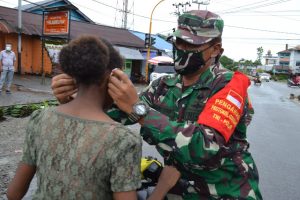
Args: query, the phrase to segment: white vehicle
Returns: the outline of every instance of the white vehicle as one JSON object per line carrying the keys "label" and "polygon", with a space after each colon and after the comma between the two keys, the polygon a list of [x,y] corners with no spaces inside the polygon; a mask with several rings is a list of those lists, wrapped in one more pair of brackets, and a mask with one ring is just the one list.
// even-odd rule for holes
{"label": "white vehicle", "polygon": [[264,81],[269,82],[271,78],[271,75],[267,73],[259,73],[259,77],[261,81],[266,80]]}
{"label": "white vehicle", "polygon": [[176,73],[174,69],[174,66],[171,64],[161,64],[163,63],[156,65],[155,64],[153,72],[150,75],[150,82],[160,77],[170,74],[174,74]]}

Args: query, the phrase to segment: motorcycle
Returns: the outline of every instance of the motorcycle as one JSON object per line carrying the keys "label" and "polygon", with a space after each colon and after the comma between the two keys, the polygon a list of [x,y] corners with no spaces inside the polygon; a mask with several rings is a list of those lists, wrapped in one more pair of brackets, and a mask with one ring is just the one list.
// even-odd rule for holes
{"label": "motorcycle", "polygon": [[300,76],[294,76],[296,77],[289,78],[287,81],[288,88],[289,87],[296,86],[300,87]]}
{"label": "motorcycle", "polygon": [[253,81],[254,81],[254,85],[260,86],[262,83],[259,77],[255,77]]}
{"label": "motorcycle", "polygon": [[[141,187],[137,190],[138,198],[138,200],[146,200],[151,194],[154,190],[156,186],[161,172],[162,172],[163,168],[163,164],[155,158],[149,156],[141,159],[141,169],[142,183]],[[178,188],[179,186],[182,191],[187,191],[188,187],[192,186],[191,185],[188,180],[180,179],[177,183],[174,187],[174,188]],[[181,195],[177,192],[172,190],[167,195],[164,199],[164,200],[173,199],[178,199],[178,200],[182,199]]]}

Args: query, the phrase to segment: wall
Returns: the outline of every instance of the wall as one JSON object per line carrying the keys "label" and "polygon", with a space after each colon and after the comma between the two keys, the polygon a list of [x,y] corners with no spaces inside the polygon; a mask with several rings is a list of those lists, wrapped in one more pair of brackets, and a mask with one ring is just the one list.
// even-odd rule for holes
{"label": "wall", "polygon": [[297,73],[299,73],[298,70],[299,72],[299,67],[296,67],[296,63],[299,62],[300,62],[300,51],[294,51],[296,50],[292,51],[290,61],[290,66],[289,66],[291,70],[295,73],[297,70]]}
{"label": "wall", "polygon": [[[21,57],[22,55],[21,64],[21,73],[23,74],[27,73],[32,74],[37,74],[41,75],[42,73],[42,61],[41,63],[42,55],[42,44],[40,38],[36,36],[24,35],[22,35],[22,44]],[[12,45],[12,49],[15,53],[17,58],[15,66],[15,72],[18,72],[18,36],[16,33],[12,33],[8,34],[0,33],[0,46],[1,50],[5,48],[5,43],[11,43]],[[44,70],[45,74],[51,75],[52,71],[52,64],[49,56],[46,50],[44,48]]]}

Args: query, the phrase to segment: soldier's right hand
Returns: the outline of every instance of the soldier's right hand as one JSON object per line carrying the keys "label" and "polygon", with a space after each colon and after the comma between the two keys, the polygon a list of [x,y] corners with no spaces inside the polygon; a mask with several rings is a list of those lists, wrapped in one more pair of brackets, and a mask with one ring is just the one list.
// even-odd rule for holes
{"label": "soldier's right hand", "polygon": [[51,86],[54,95],[60,103],[66,103],[68,102],[73,99],[71,97],[76,94],[77,90],[76,84],[74,79],[68,75],[63,73],[53,77],[52,80]]}

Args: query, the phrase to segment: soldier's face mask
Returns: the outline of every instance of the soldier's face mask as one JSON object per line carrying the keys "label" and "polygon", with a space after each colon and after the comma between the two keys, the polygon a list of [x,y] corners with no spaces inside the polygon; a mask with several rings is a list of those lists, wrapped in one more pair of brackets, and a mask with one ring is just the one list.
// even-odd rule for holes
{"label": "soldier's face mask", "polygon": [[208,46],[208,47],[204,49],[199,51],[200,50],[193,51],[178,49],[173,43],[173,54],[175,67],[174,67],[176,72],[179,74],[184,75],[192,74],[199,70],[200,68],[204,67],[207,60],[205,61],[203,57],[203,52],[210,48],[212,46]]}
{"label": "soldier's face mask", "polygon": [[6,51],[11,51],[11,45],[7,44],[5,48]]}

